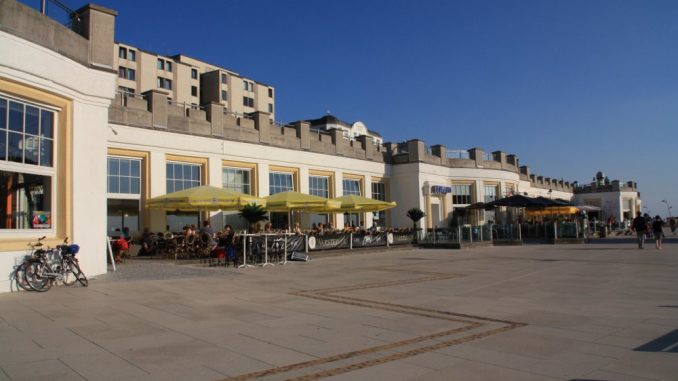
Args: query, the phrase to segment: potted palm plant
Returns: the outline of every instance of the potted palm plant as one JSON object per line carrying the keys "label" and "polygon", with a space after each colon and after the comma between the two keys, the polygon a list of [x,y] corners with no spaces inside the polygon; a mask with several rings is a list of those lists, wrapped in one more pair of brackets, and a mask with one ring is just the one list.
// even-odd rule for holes
{"label": "potted palm plant", "polygon": [[261,205],[253,203],[244,206],[239,212],[239,216],[244,219],[248,221],[248,228],[249,232],[253,232],[253,227],[260,221],[268,220],[267,213]]}
{"label": "potted palm plant", "polygon": [[407,211],[407,217],[411,219],[413,222],[413,243],[417,244],[417,222],[425,216],[425,214],[421,209],[417,208],[412,208]]}

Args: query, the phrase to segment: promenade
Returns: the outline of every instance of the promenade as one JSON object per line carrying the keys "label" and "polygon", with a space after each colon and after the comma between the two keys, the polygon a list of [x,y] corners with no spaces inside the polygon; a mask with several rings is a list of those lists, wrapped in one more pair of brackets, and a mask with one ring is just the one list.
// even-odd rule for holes
{"label": "promenade", "polygon": [[514,247],[489,247],[460,250],[410,249],[326,257],[274,267],[241,269],[207,268],[161,261],[133,260],[119,266],[119,271],[92,279],[89,287],[56,287],[46,293],[17,292],[0,295],[0,380],[390,380],[678,380],[678,241],[667,242],[661,251],[655,250],[653,241],[640,251],[631,240],[616,238],[579,245],[530,245]]}

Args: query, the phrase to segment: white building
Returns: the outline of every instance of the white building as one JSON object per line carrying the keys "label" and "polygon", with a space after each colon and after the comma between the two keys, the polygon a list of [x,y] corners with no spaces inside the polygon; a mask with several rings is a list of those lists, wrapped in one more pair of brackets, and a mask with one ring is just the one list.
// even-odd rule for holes
{"label": "white building", "polygon": [[606,219],[611,218],[619,222],[628,221],[632,220],[641,209],[641,199],[635,182],[631,181],[624,183],[618,180],[610,181],[602,172],[598,172],[591,183],[589,185],[579,186],[575,188],[573,198],[576,204],[595,206],[601,208],[601,215],[597,217]]}
{"label": "white building", "polygon": [[33,10],[13,1],[3,0],[0,4],[0,151],[0,192],[2,217],[0,221],[0,272],[6,275],[0,279],[0,291],[8,291],[10,287],[9,275],[13,267],[27,252],[27,243],[45,235],[48,246],[55,246],[67,237],[81,246],[81,264],[84,272],[92,275],[106,272],[106,259],[101,253],[105,246],[104,235],[95,233],[106,229],[105,184],[101,175],[106,169],[106,143],[108,110],[115,93],[116,76],[112,69],[112,56],[109,49],[101,49],[113,43],[115,12],[101,7],[91,6],[78,11],[83,29],[92,32],[79,35]]}

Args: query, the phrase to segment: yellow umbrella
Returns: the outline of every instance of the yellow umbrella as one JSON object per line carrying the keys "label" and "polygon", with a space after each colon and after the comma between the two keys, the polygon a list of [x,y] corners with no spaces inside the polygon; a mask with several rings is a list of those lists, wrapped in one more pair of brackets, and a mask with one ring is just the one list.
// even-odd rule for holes
{"label": "yellow umbrella", "polygon": [[538,216],[553,215],[568,215],[575,214],[580,210],[573,206],[560,206],[558,207],[548,207],[544,209],[534,210],[527,209],[526,213],[528,217]]}
{"label": "yellow umbrella", "polygon": [[187,189],[152,198],[147,200],[146,207],[151,209],[187,211],[235,210],[241,209],[245,205],[251,203],[262,203],[262,200],[258,197],[222,188],[205,185]]}
{"label": "yellow umbrella", "polygon": [[329,211],[338,209],[341,202],[293,191],[287,191],[274,194],[265,198],[265,210],[277,212],[298,210],[299,211]]}
{"label": "yellow umbrella", "polygon": [[345,212],[376,212],[386,210],[396,206],[396,202],[387,202],[355,195],[346,195],[332,199],[341,203],[338,211]]}

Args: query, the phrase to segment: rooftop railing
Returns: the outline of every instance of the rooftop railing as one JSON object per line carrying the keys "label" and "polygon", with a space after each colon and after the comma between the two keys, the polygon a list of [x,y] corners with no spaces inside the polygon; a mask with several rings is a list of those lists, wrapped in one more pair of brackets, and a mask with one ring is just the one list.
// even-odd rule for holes
{"label": "rooftop railing", "polygon": [[60,1],[58,0],[37,0],[39,1],[23,2],[27,6],[35,8],[43,14],[53,19],[59,23],[73,30],[73,20],[79,21],[79,18],[73,9],[70,8]]}
{"label": "rooftop railing", "polygon": [[447,156],[448,158],[457,159],[470,159],[470,153],[466,150],[447,150]]}

